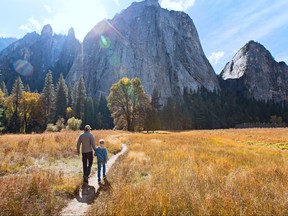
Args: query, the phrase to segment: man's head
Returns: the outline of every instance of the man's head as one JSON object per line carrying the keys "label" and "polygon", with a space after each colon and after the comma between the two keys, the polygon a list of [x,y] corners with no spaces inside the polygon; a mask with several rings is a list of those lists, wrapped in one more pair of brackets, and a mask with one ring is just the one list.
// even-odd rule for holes
{"label": "man's head", "polygon": [[91,129],[90,125],[86,125],[84,128],[85,131],[90,131],[92,128]]}
{"label": "man's head", "polygon": [[104,145],[105,142],[104,139],[100,139],[99,141],[100,145]]}

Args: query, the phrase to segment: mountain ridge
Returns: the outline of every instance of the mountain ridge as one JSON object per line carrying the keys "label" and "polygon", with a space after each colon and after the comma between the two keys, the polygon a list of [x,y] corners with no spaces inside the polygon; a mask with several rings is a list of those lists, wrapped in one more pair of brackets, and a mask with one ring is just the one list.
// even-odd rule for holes
{"label": "mountain ridge", "polygon": [[269,51],[260,43],[254,41],[250,41],[242,47],[234,56],[230,62],[228,62],[220,74],[222,86],[230,91],[232,91],[244,94],[247,98],[251,98],[264,101],[273,100],[274,102],[278,102],[288,100],[288,67],[285,62],[277,62]]}

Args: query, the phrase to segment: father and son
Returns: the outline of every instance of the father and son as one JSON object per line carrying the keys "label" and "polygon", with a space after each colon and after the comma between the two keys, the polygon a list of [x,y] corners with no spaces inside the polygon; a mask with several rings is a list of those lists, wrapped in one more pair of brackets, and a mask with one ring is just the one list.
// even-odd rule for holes
{"label": "father and son", "polygon": [[80,147],[82,143],[82,151],[83,173],[83,178],[84,182],[88,183],[88,179],[91,172],[91,168],[93,163],[93,151],[94,149],[94,154],[97,158],[98,170],[98,182],[100,185],[101,181],[101,166],[103,169],[103,177],[105,180],[106,176],[106,165],[108,158],[107,150],[104,146],[105,141],[101,138],[99,141],[100,146],[96,147],[94,136],[90,133],[91,129],[90,125],[86,125],[84,128],[84,132],[79,136],[77,144],[77,150],[78,156],[80,153]]}

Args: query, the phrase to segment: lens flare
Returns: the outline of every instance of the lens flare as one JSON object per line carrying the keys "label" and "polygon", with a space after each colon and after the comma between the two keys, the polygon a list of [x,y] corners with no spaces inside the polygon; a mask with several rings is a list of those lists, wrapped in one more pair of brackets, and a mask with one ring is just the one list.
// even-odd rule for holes
{"label": "lens flare", "polygon": [[18,59],[20,60],[17,60],[14,64],[13,62],[13,66],[16,72],[21,75],[23,76],[27,76],[32,75],[32,74],[34,70],[33,66],[28,62],[29,61]]}
{"label": "lens flare", "polygon": [[103,35],[101,35],[99,41],[101,49],[102,48],[109,48],[111,44],[111,42],[109,38]]}

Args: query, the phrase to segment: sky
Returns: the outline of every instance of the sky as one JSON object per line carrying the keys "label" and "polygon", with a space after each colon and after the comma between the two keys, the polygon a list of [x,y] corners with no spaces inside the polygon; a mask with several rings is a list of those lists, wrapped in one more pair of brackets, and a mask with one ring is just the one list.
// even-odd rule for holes
{"label": "sky", "polygon": [[[212,65],[216,73],[221,72],[227,62],[231,60],[237,51],[248,42],[251,40],[257,41],[266,47],[271,53],[275,60],[288,62],[288,0],[259,0],[255,1],[247,0],[159,0],[160,5],[164,8],[171,10],[183,11],[191,17],[197,29],[204,52]],[[54,32],[58,34],[67,34],[69,28],[73,26],[77,38],[82,41],[86,34],[100,21],[105,18],[109,19],[113,18],[115,14],[120,12],[131,4],[134,0],[0,0],[0,37],[15,37],[19,39],[29,32],[35,31],[40,33],[44,25],[50,23]]]}

